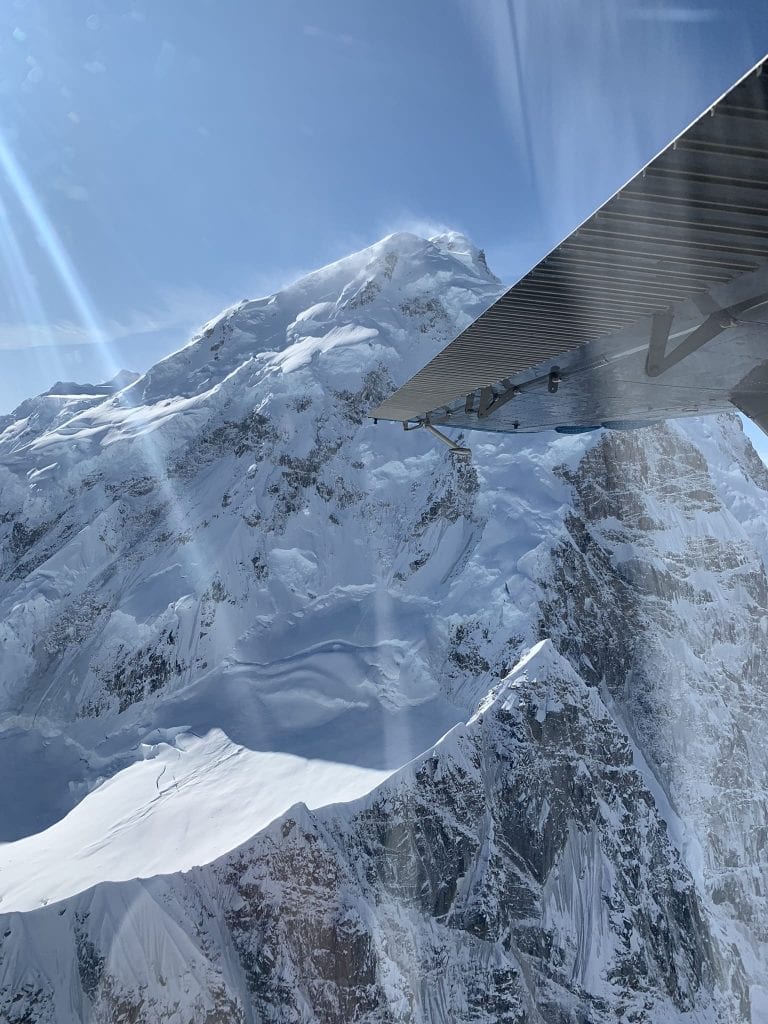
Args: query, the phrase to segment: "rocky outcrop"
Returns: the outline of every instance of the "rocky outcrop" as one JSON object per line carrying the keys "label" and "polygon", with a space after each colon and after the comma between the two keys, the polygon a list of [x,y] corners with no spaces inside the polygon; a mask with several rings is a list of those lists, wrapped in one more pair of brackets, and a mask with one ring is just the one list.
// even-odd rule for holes
{"label": "rocky outcrop", "polygon": [[[706,458],[680,429],[660,426],[626,435],[606,433],[573,472],[563,472],[574,491],[574,510],[566,519],[568,535],[553,553],[553,573],[542,608],[541,631],[553,639],[590,684],[598,689],[647,762],[648,770],[675,818],[681,846],[712,915],[727,925],[735,988],[743,985],[744,961],[753,980],[759,984],[768,949],[768,858],[766,842],[768,835],[768,762],[763,739],[768,703],[768,591],[764,555],[730,512],[727,492],[719,495]],[[723,420],[722,429],[745,477],[755,472],[739,429]]]}

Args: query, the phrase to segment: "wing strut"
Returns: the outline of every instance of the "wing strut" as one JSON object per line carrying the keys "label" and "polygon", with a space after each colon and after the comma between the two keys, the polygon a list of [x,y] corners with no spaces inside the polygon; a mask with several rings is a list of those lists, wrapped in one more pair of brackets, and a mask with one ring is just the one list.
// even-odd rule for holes
{"label": "wing strut", "polygon": [[768,292],[715,311],[697,328],[687,335],[670,353],[666,351],[674,315],[670,309],[653,315],[650,341],[646,365],[646,371],[649,377],[656,378],[674,366],[725,330],[738,324],[740,315],[768,303]]}
{"label": "wing strut", "polygon": [[411,425],[407,422],[403,422],[404,429],[409,430],[416,429],[421,426],[448,447],[451,455],[457,458],[465,461],[471,459],[471,449],[458,444],[427,421],[423,421],[415,425]]}

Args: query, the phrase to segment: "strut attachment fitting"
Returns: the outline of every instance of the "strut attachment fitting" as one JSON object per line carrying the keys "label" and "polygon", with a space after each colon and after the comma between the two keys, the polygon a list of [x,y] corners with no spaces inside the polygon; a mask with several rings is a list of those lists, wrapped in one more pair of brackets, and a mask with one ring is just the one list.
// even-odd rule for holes
{"label": "strut attachment fitting", "polygon": [[[508,402],[520,394],[520,388],[509,383],[505,378],[501,383],[505,389],[500,392],[491,387],[481,388],[479,404],[477,411],[478,419],[488,416],[502,407]],[[474,393],[467,397],[467,402],[465,406],[465,412],[472,412],[471,404],[474,397]]]}

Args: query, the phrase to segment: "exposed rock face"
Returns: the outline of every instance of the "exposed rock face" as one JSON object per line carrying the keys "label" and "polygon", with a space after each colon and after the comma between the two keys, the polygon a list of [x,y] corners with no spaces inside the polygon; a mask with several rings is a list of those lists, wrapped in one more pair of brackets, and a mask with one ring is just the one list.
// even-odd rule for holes
{"label": "exposed rock face", "polygon": [[574,438],[478,436],[471,465],[455,463],[423,437],[367,422],[365,412],[492,300],[499,288],[478,251],[456,234],[425,240],[396,235],[273,296],[229,310],[182,350],[121,390],[55,388],[0,422],[0,710],[0,768],[9,781],[0,796],[0,1018],[14,1024],[260,1022],[418,1024],[453,1022],[707,1024],[768,1021],[766,885],[768,666],[768,475],[733,417]]}
{"label": "exposed rock face", "polygon": [[[569,537],[554,552],[555,574],[542,609],[542,632],[553,639],[590,684],[601,689],[615,715],[642,752],[679,822],[680,843],[712,910],[725,923],[733,952],[740,948],[756,980],[768,958],[768,848],[768,803],[764,727],[768,711],[768,633],[765,628],[768,597],[764,552],[729,510],[728,494],[719,495],[705,455],[678,428],[658,427],[626,435],[606,434],[568,478],[577,496],[574,513],[566,519]],[[764,487],[764,476],[737,435],[729,435],[729,449]],[[740,984],[741,968],[736,957],[734,984]]]}

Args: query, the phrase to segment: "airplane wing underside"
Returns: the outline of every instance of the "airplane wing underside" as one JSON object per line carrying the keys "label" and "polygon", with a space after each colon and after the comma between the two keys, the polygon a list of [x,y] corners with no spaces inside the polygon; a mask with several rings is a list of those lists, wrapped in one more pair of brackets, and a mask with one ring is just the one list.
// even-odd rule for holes
{"label": "airplane wing underside", "polygon": [[669,417],[720,412],[735,406],[768,431],[768,59],[764,59],[425,367],[369,415],[410,426],[446,424],[467,428],[515,432],[633,426]]}

